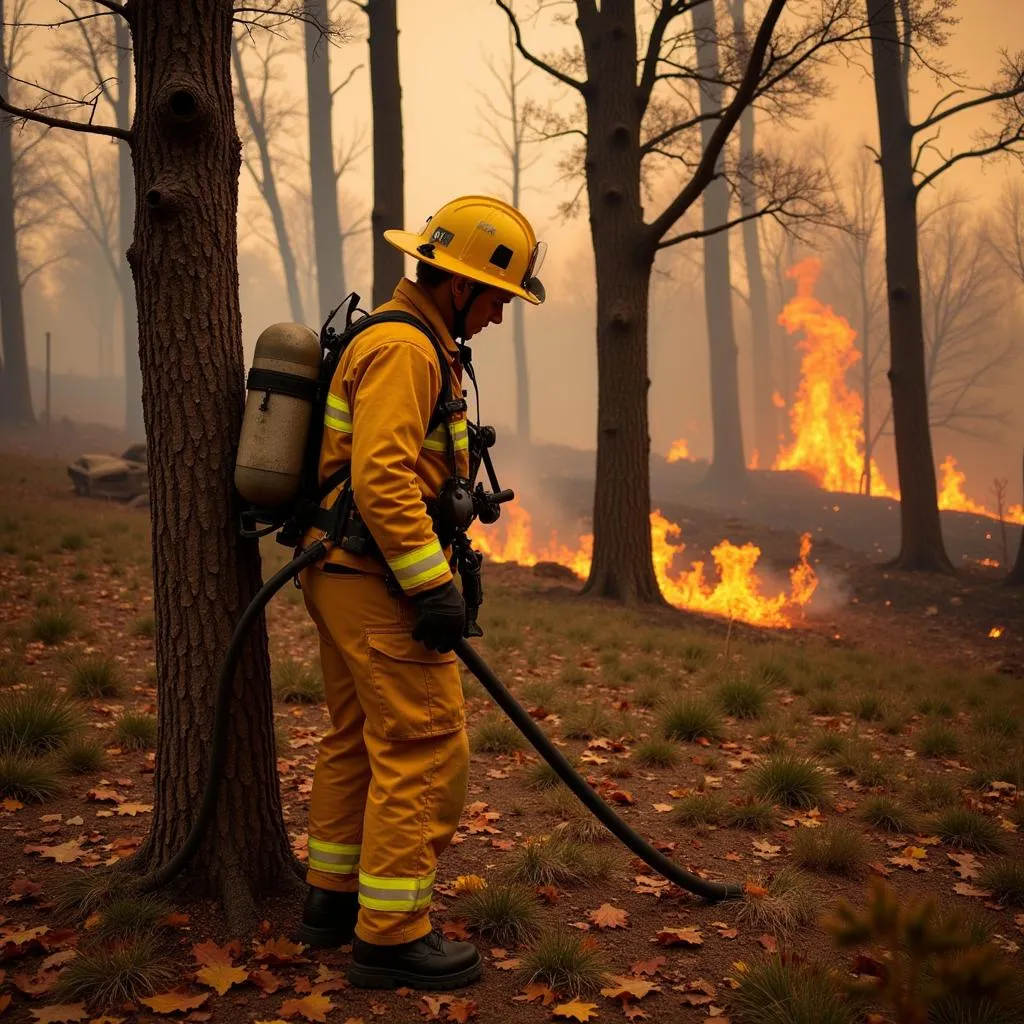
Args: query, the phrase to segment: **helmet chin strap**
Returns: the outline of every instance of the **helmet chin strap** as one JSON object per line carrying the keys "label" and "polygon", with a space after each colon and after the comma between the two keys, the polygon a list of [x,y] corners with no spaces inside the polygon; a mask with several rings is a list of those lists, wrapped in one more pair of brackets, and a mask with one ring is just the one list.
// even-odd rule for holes
{"label": "helmet chin strap", "polygon": [[474,281],[471,286],[468,298],[461,309],[456,307],[453,291],[449,292],[453,325],[453,337],[462,344],[467,340],[466,333],[466,321],[472,305],[485,289],[486,287]]}

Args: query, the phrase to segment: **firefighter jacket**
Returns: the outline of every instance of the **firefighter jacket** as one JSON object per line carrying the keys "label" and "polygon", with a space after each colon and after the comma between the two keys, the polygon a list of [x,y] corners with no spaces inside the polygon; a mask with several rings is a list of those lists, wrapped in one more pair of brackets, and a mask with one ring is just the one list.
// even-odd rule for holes
{"label": "firefighter jacket", "polygon": [[[429,338],[411,325],[384,322],[367,328],[355,337],[342,354],[327,397],[319,470],[320,481],[350,462],[351,484],[357,507],[390,570],[407,596],[438,587],[452,579],[448,556],[439,543],[426,507],[452,473],[451,445],[454,441],[456,472],[468,476],[468,426],[465,412],[456,414],[428,433],[429,422],[439,399],[442,384],[440,359]],[[441,344],[451,382],[450,397],[462,397],[462,370],[457,347],[429,296],[414,281],[402,278],[391,300],[374,311],[403,311],[430,325]],[[374,555],[355,555],[335,546],[325,560],[369,573],[384,574],[384,564]],[[335,490],[323,503],[329,508],[339,492]],[[322,534],[315,530],[306,536],[306,544]]]}

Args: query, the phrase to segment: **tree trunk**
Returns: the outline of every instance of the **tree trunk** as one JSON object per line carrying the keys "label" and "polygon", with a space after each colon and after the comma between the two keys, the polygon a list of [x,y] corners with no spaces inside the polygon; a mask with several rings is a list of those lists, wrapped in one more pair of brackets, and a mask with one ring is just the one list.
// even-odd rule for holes
{"label": "tree trunk", "polygon": [[[13,425],[35,423],[29,381],[22,293],[18,259],[13,176],[13,159],[11,118],[0,116],[0,327],[3,349],[3,370],[0,376],[0,422]],[[4,2],[0,0],[0,88],[6,95],[9,91],[4,32]]]}
{"label": "tree trunk", "polygon": [[866,278],[868,253],[865,246],[860,264],[861,333],[862,375],[863,430],[865,442],[862,474],[864,485],[864,493],[870,496],[872,492],[872,464],[873,460],[871,379],[872,375],[871,334],[871,312]]}
{"label": "tree trunk", "polygon": [[[704,237],[704,289],[710,360],[712,428],[712,460],[705,482],[712,487],[729,491],[742,490],[747,480],[743,446],[738,377],[738,356],[733,319],[729,243],[727,231]],[[699,74],[716,81],[719,76],[719,68],[716,17],[713,4],[700,4],[692,10]],[[706,232],[727,223],[729,215],[729,189],[725,177],[715,177],[703,192],[703,227]],[[711,115],[722,108],[722,88],[713,82],[702,83],[700,90],[700,112]],[[702,145],[706,150],[716,125],[713,119],[701,122]]]}
{"label": "tree trunk", "polygon": [[[761,253],[758,220],[751,219],[744,222],[741,227],[749,296],[753,383],[754,443],[762,466],[770,466],[779,447],[776,425],[776,412],[772,402],[773,384],[770,339],[770,324],[766,283]],[[740,178],[739,189],[741,216],[751,216],[757,211],[757,188],[752,178],[756,149],[755,108],[748,106],[741,115],[739,125],[740,162],[747,168],[747,176]],[[733,0],[732,10],[735,34],[746,52],[748,44],[745,21],[745,0]]]}
{"label": "tree trunk", "polygon": [[[142,404],[142,386],[139,356],[138,317],[134,284],[130,267],[124,255],[131,244],[135,209],[135,193],[131,153],[127,144],[120,144],[118,154],[119,195],[118,221],[120,254],[117,275],[121,301],[125,391],[125,431],[130,441],[145,439]],[[128,24],[121,18],[115,18],[115,40],[117,48],[117,97],[115,105],[117,126],[127,130],[131,128],[130,100],[132,83],[132,50]]]}
{"label": "tree trunk", "polygon": [[296,263],[276,186],[275,170],[269,149],[269,140],[264,121],[257,115],[248,89],[237,41],[232,39],[232,49],[238,92],[259,153],[262,179],[258,184],[270,212],[281,258],[292,321],[301,324],[305,322],[301,293],[299,288]]}
{"label": "tree trunk", "polygon": [[373,241],[373,305],[377,306],[391,298],[395,286],[404,273],[404,255],[384,240],[383,231],[389,228],[406,228],[404,209],[403,140],[396,0],[366,0],[365,8],[369,19],[369,42],[371,89],[373,120],[373,158],[374,192],[371,222]]}
{"label": "tree trunk", "polygon": [[[1024,529],[1022,529],[1017,555],[1014,563],[1005,581],[1008,586],[1024,586]],[[1024,480],[1024,458],[1022,458],[1022,480]]]}
{"label": "tree trunk", "polygon": [[586,168],[590,223],[595,256],[597,291],[598,421],[593,563],[585,591],[631,604],[662,601],[652,563],[650,511],[647,330],[649,285],[654,253],[644,236],[639,173],[640,118],[635,102],[636,34],[633,4],[620,2],[584,16],[590,22],[583,34],[589,81],[601,84],[586,93],[587,125]]}
{"label": "tree trunk", "polygon": [[[524,301],[512,302],[513,330],[513,344],[516,378],[516,435],[521,442],[529,443],[531,436],[529,379],[525,336]],[[512,159],[512,206],[518,209],[520,200],[521,178],[521,142],[517,104],[515,68],[515,50],[510,55],[510,73],[511,113],[513,136]]]}
{"label": "tree trunk", "polygon": [[332,115],[333,100],[330,83],[330,46],[315,24],[326,24],[329,17],[326,0],[305,0],[305,9],[315,23],[306,22],[304,29],[307,91],[310,171],[318,303],[316,325],[320,325],[345,295],[343,240],[341,233],[334,154]]}
{"label": "tree trunk", "polygon": [[[137,289],[144,408],[149,450],[159,727],[152,830],[137,860],[142,867],[158,867],[179,848],[195,815],[206,778],[217,671],[240,613],[261,585],[258,545],[238,536],[232,472],[243,407],[243,369],[238,284],[236,230],[240,143],[235,129],[231,83],[232,0],[135,0],[131,9],[137,89],[133,155],[138,199],[130,261]],[[228,758],[215,822],[184,878],[191,893],[220,897],[236,935],[253,918],[253,896],[295,876],[278,793],[266,629],[262,619],[245,646],[236,678]]]}
{"label": "tree trunk", "polygon": [[912,153],[913,133],[904,99],[899,39],[893,0],[866,0],[872,27],[871,42],[876,101],[879,121],[886,242],[886,265],[890,336],[890,381],[901,506],[901,548],[894,566],[908,570],[953,571],[942,538],[928,410],[918,250],[917,215]]}

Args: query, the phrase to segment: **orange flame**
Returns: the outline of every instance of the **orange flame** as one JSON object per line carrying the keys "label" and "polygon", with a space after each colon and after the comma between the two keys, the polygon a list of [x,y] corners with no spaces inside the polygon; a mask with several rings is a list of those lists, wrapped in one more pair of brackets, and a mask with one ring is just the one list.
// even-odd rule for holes
{"label": "orange flame", "polygon": [[[959,511],[992,518],[998,518],[997,512],[975,501],[966,495],[964,488],[966,481],[966,474],[958,468],[955,457],[948,454],[939,467],[941,474],[939,485],[938,504],[940,510]],[[1014,505],[1005,510],[1003,516],[1006,521],[1024,525],[1024,506]]]}
{"label": "orange flame", "polygon": [[[654,568],[661,591],[668,602],[677,607],[738,620],[765,627],[790,628],[798,612],[810,601],[819,581],[809,561],[811,542],[808,534],[802,536],[799,564],[790,571],[790,589],[767,597],[761,593],[762,581],[754,569],[762,551],[752,542],[738,547],[725,539],[711,551],[719,579],[716,584],[706,578],[702,561],[693,562],[688,570],[673,574],[673,562],[685,549],[685,544],[669,539],[680,534],[680,528],[655,510],[650,516]],[[540,561],[551,561],[567,566],[582,580],[590,574],[593,540],[591,535],[582,536],[575,549],[561,544],[553,531],[546,547],[537,552],[533,547],[531,517],[525,509],[514,505],[503,512],[504,529],[497,537],[482,533],[474,533],[474,542],[477,548],[495,562],[513,561],[529,567]]]}
{"label": "orange flame", "polygon": [[1003,635],[1004,631],[1004,626],[997,626],[990,629],[988,634],[989,638],[999,638]]}
{"label": "orange flame", "polygon": [[684,438],[680,438],[673,441],[666,458],[668,463],[673,463],[679,461],[691,459],[688,447],[688,441]]}
{"label": "orange flame", "polygon": [[[790,268],[786,274],[797,281],[797,294],[783,309],[778,321],[791,334],[801,330],[804,336],[799,346],[803,352],[800,385],[789,414],[794,442],[777,456],[772,468],[782,470],[802,470],[813,475],[824,490],[856,493],[860,491],[864,462],[863,406],[860,396],[846,385],[845,376],[861,357],[854,345],[856,333],[845,319],[815,298],[812,291],[822,266],[819,260],[809,257]],[[872,462],[872,488],[875,493],[895,496]]]}

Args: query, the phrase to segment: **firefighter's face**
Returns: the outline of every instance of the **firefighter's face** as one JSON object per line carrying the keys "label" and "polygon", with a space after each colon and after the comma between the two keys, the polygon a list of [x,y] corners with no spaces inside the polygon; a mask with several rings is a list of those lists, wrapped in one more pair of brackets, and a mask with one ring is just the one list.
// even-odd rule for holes
{"label": "firefighter's face", "polygon": [[[505,308],[512,298],[510,294],[493,287],[486,287],[473,301],[466,319],[466,338],[471,338],[488,326],[501,324]],[[471,284],[465,279],[456,279],[453,284],[457,306],[462,307],[469,298]]]}

